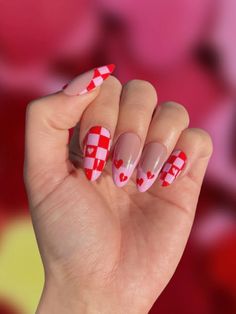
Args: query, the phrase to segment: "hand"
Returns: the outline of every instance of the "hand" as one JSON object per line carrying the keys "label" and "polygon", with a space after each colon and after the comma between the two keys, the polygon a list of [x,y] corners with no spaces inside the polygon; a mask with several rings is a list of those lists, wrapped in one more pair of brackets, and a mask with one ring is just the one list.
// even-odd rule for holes
{"label": "hand", "polygon": [[[135,80],[128,82],[123,88],[115,77],[106,75],[100,80],[101,86],[91,90],[91,84],[86,86],[96,72],[91,71],[75,79],[62,91],[31,102],[27,108],[26,135],[25,181],[29,200],[33,223],[45,271],[45,285],[37,313],[83,313],[142,314],[148,312],[173,275],[183,253],[192,225],[201,185],[212,150],[212,144],[209,136],[204,130],[188,128],[189,120],[188,113],[183,106],[173,102],[164,103],[154,111],[157,103],[156,91],[152,85],[145,81]],[[90,166],[96,149],[93,145],[97,138],[102,139],[103,155],[91,171]],[[112,138],[113,167],[110,158],[104,169],[106,156],[110,143]],[[69,129],[75,127],[73,136],[69,143]],[[139,159],[138,179],[133,173]],[[159,177],[158,174],[167,159],[167,164]],[[104,137],[93,134],[99,131]],[[174,150],[174,156],[168,158]]]}

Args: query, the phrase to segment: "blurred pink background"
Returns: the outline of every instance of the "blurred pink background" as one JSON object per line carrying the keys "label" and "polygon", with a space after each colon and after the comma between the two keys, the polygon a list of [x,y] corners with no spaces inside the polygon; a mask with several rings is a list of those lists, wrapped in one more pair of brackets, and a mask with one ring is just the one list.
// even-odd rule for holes
{"label": "blurred pink background", "polygon": [[[113,62],[117,66],[115,74],[124,84],[128,79],[138,78],[148,80],[154,84],[159,94],[159,101],[174,100],[184,104],[190,112],[192,127],[203,127],[212,135],[214,144],[214,154],[209,167],[200,198],[197,214],[191,237],[181,262],[172,280],[152,309],[150,313],[203,314],[236,314],[236,142],[235,138],[236,108],[236,0],[230,0],[95,0],[91,1],[79,0],[42,0],[37,2],[25,0],[0,1],[0,123],[1,127],[0,182],[0,266],[4,255],[3,249],[4,235],[13,221],[29,218],[27,203],[22,177],[24,141],[24,118],[26,105],[30,100],[58,90],[69,80],[76,75],[93,67]],[[9,281],[2,278],[11,278],[12,270],[6,268],[3,272],[5,277],[0,275],[0,314],[27,314],[26,305],[21,307],[19,299],[15,304],[15,288],[24,289],[24,280],[14,282],[14,289],[9,289]],[[26,265],[30,254],[30,249],[22,252]],[[8,285],[8,298],[4,294],[4,289]],[[18,264],[17,259],[13,262],[17,270]],[[23,271],[27,274],[27,267],[23,267]],[[36,307],[38,294],[34,302]]]}

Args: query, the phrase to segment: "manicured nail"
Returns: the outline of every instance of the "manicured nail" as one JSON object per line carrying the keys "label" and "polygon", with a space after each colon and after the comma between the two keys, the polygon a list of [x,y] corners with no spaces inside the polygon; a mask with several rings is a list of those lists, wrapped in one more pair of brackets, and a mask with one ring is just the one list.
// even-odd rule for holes
{"label": "manicured nail", "polygon": [[175,150],[170,156],[165,164],[162,169],[159,177],[161,184],[161,186],[167,186],[173,183],[173,182],[181,172],[183,169],[186,163],[187,159],[186,155],[183,151],[179,150]]}
{"label": "manicured nail", "polygon": [[114,63],[110,65],[108,65],[96,68],[81,75],[74,78],[73,80],[63,87],[63,92],[68,95],[71,96],[82,95],[87,93],[90,91],[94,90],[94,89],[102,84],[106,78],[108,78],[110,74],[114,71],[115,67]]}
{"label": "manicured nail", "polygon": [[111,144],[111,139],[110,132],[105,128],[101,126],[95,126],[90,129],[85,137],[84,142],[84,170],[87,177],[90,181],[95,181],[100,175],[105,166],[108,156]]}
{"label": "manicured nail", "polygon": [[165,146],[156,142],[152,142],[145,145],[138,167],[136,183],[137,187],[140,192],[144,192],[150,188],[155,181],[167,157],[167,151]]}
{"label": "manicured nail", "polygon": [[121,135],[118,139],[114,149],[113,158],[112,170],[114,183],[119,187],[123,186],[127,183],[135,168],[140,154],[140,148],[141,144],[140,139],[136,134],[127,132]]}

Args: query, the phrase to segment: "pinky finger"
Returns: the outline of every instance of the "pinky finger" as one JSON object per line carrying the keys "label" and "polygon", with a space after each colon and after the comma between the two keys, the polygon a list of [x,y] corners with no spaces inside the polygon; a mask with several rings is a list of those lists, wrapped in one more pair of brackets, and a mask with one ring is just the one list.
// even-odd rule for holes
{"label": "pinky finger", "polygon": [[211,155],[212,151],[212,144],[211,139],[207,132],[201,129],[192,129],[190,128],[183,131],[173,151],[164,165],[159,175],[158,182],[162,187],[166,187],[174,183],[177,177],[181,177],[188,173],[199,185],[202,181],[204,173],[195,167],[194,166],[195,162],[205,157],[208,160]]}

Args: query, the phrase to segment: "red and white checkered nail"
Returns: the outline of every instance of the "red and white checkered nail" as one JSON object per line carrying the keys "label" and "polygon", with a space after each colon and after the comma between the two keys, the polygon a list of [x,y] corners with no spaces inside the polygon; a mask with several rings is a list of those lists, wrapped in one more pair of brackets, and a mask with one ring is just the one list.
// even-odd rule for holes
{"label": "red and white checkered nail", "polygon": [[96,68],[81,75],[75,78],[69,83],[63,87],[63,92],[68,95],[70,96],[83,95],[93,90],[97,87],[101,85],[104,81],[113,72],[115,68],[115,64],[109,64],[111,65],[107,65],[100,67]]}
{"label": "red and white checkered nail", "polygon": [[186,163],[187,159],[186,155],[183,151],[179,150],[175,150],[170,156],[167,161],[164,165],[161,171],[159,179],[162,187],[168,186],[174,182],[174,181],[181,172],[183,169]]}
{"label": "red and white checkered nail", "polygon": [[111,145],[111,139],[110,132],[105,128],[101,126],[93,126],[88,132],[85,138],[84,143],[84,170],[87,177],[90,181],[95,181],[101,174],[105,166],[107,160]]}

